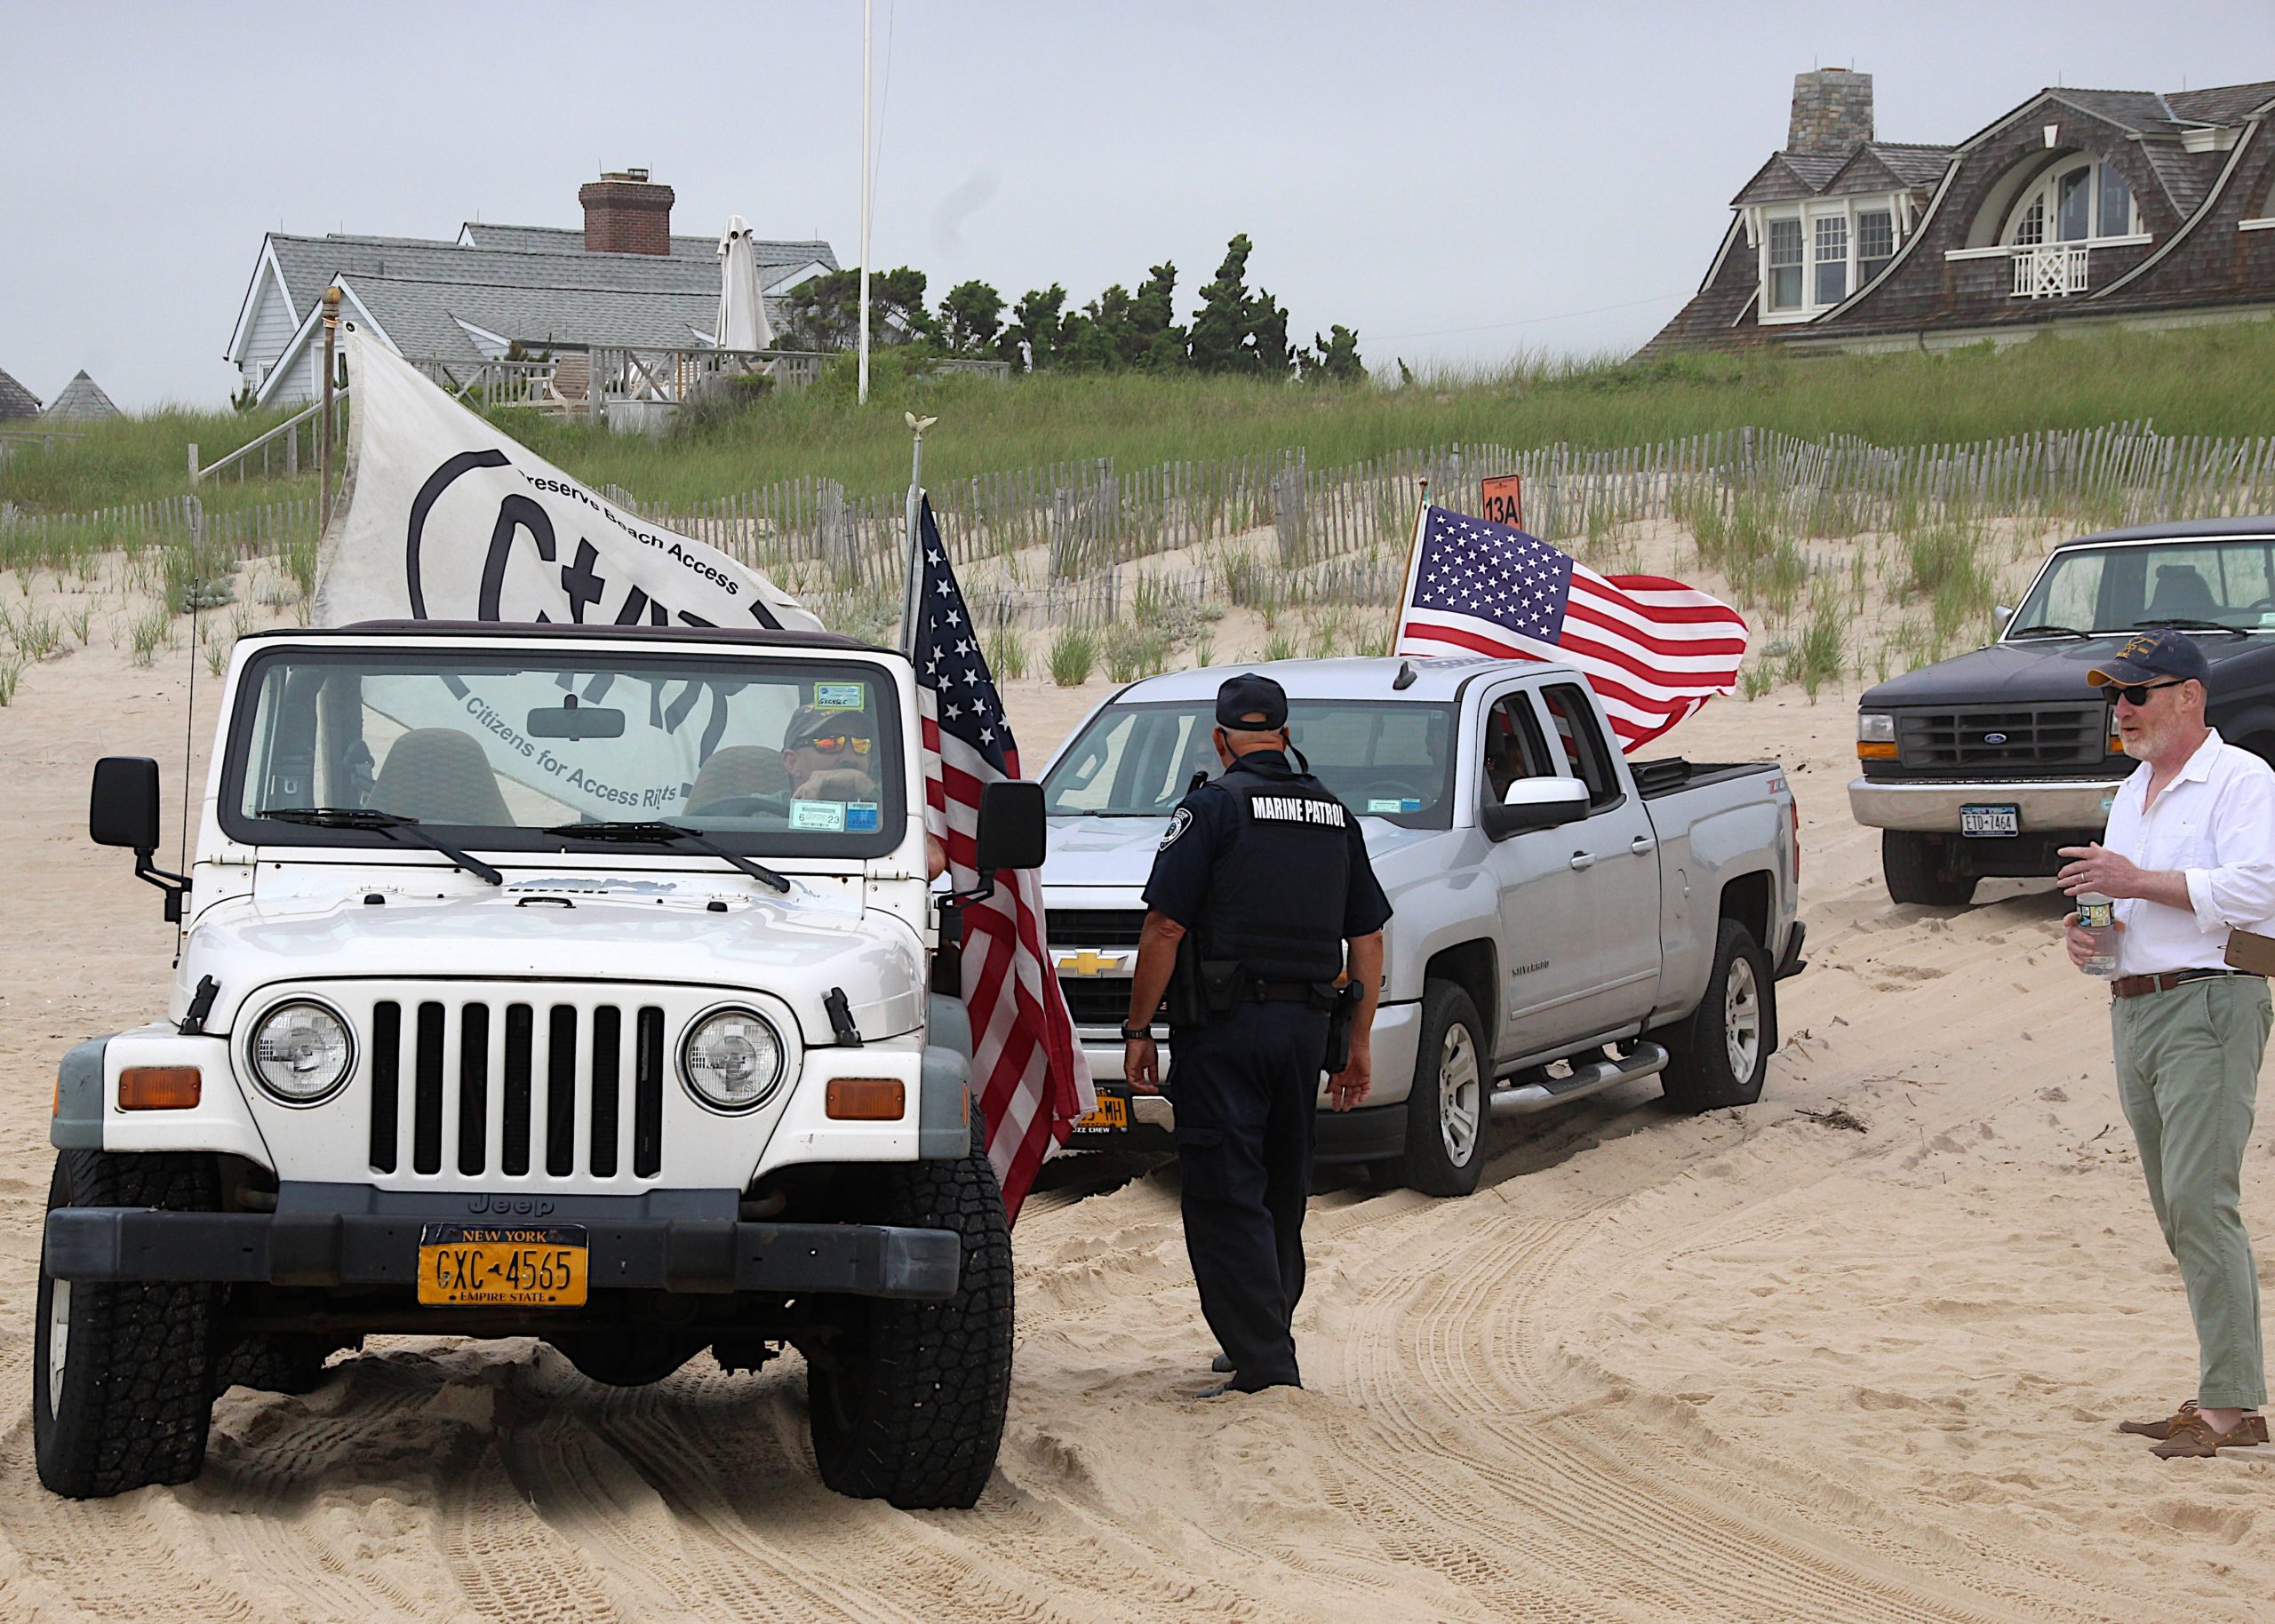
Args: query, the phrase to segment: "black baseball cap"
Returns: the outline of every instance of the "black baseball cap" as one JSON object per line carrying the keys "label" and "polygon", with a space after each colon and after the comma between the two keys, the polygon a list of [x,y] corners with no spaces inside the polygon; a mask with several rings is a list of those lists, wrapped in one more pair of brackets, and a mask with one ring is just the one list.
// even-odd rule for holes
{"label": "black baseball cap", "polygon": [[873,736],[873,727],[865,712],[856,709],[805,705],[794,710],[786,728],[782,748],[788,749],[802,746],[813,739],[843,733],[864,738]]}
{"label": "black baseball cap", "polygon": [[1285,726],[1288,711],[1286,692],[1276,681],[1249,671],[1227,679],[1217,691],[1215,713],[1217,725],[1230,731],[1272,732]]}
{"label": "black baseball cap", "polygon": [[2209,688],[2209,665],[2195,641],[2174,630],[2137,633],[2126,642],[2114,659],[2087,673],[2087,682],[2095,687],[2134,685],[2193,679]]}

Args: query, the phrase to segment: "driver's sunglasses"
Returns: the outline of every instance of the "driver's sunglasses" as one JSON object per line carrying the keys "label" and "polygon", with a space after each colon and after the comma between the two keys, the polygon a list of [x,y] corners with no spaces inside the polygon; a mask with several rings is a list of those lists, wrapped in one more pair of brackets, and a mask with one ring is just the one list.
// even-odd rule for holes
{"label": "driver's sunglasses", "polygon": [[2115,697],[2137,708],[2147,705],[2150,695],[2157,691],[2183,685],[2179,681],[2168,681],[2159,683],[2113,686],[2111,691]]}
{"label": "driver's sunglasses", "polygon": [[849,750],[854,754],[865,756],[870,753],[874,741],[869,737],[846,734],[831,734],[805,740],[805,747],[827,754],[836,754]]}

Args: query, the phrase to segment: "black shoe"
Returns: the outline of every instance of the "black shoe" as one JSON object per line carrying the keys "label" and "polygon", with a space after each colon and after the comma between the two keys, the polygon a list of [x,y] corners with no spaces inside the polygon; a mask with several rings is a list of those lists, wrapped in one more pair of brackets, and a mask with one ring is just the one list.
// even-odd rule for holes
{"label": "black shoe", "polygon": [[1236,1366],[1228,1354],[1220,1353],[1211,1360],[1210,1369],[1213,1373],[1223,1374],[1230,1374],[1235,1372]]}
{"label": "black shoe", "polygon": [[1197,1400],[1209,1400],[1237,1393],[1242,1390],[1227,1382],[1198,1391],[1193,1397]]}

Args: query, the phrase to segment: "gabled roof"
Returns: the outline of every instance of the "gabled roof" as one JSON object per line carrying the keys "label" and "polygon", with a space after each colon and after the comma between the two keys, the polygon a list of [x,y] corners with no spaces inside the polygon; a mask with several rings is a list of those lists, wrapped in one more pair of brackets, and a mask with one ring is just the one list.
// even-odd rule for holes
{"label": "gabled roof", "polygon": [[92,420],[114,418],[122,415],[102,389],[82,369],[42,414],[44,418],[60,420]]}
{"label": "gabled roof", "polygon": [[1760,203],[1787,201],[1818,195],[1845,163],[1845,154],[1814,154],[1782,151],[1775,153],[1732,201],[1733,208]]}
{"label": "gabled roof", "polygon": [[[585,254],[582,228],[515,226],[468,221],[462,228],[459,243],[478,249],[540,253]],[[753,242],[753,248],[758,265],[802,265],[819,261],[833,270],[839,267],[827,242]],[[675,235],[670,239],[670,258],[698,259],[716,266],[717,236]]]}
{"label": "gabled roof", "polygon": [[0,421],[39,416],[41,408],[39,401],[27,389],[4,370],[0,370]]}
{"label": "gabled roof", "polygon": [[1856,149],[1821,192],[1827,195],[1921,190],[1936,183],[1948,166],[1951,148],[1906,144],[1869,143]]}
{"label": "gabled roof", "polygon": [[460,322],[523,344],[574,343],[690,348],[701,345],[715,322],[719,294],[714,287],[700,292],[640,292],[579,288],[491,288],[477,284],[356,275],[345,280],[401,354],[411,356],[477,359],[481,353]]}

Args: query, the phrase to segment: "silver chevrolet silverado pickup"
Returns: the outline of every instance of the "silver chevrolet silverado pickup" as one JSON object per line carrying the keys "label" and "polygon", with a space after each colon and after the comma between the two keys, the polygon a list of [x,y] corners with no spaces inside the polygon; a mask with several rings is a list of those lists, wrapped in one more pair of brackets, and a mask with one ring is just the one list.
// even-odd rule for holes
{"label": "silver chevrolet silverado pickup", "polygon": [[[1798,824],[1792,796],[1778,764],[1629,763],[1616,748],[1599,701],[1578,673],[1561,665],[1476,658],[1347,658],[1265,665],[1289,692],[1293,742],[1324,784],[1360,815],[1376,870],[1395,909],[1386,932],[1384,991],[1373,1028],[1374,1094],[1364,1108],[1319,1116],[1318,1159],[1355,1163],[1432,1194],[1465,1194],[1477,1185],[1489,1115],[1537,1110],[1656,1073],[1671,1104],[1688,1111],[1753,1102],[1777,1044],[1775,982],[1800,967]],[[1050,951],[1102,1098],[1083,1134],[1095,1141],[1169,1118],[1174,1101],[1130,1100],[1122,1084],[1122,1042],[1151,861],[1169,815],[1201,771],[1218,770],[1210,739],[1214,694],[1230,667],[1163,674],[1120,689],[1069,736],[1044,775],[1050,833],[1043,879]]]}

